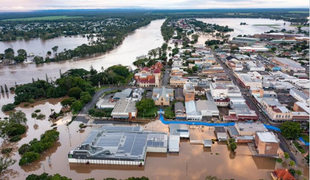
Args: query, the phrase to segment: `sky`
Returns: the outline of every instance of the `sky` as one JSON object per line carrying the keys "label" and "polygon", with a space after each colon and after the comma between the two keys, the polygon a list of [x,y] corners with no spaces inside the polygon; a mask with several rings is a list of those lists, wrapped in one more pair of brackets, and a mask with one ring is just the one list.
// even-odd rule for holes
{"label": "sky", "polygon": [[0,0],[1,7],[0,11],[27,11],[40,10],[63,9],[98,9],[121,8],[136,8],[159,9],[201,9],[224,8],[309,8],[309,0]]}

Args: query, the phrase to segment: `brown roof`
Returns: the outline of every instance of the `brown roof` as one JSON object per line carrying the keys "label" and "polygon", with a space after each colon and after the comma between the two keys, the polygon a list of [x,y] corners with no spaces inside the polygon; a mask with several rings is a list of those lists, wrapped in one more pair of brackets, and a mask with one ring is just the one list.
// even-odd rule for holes
{"label": "brown roof", "polygon": [[289,173],[288,169],[278,169],[272,172],[278,177],[276,178],[279,178],[283,180],[297,180]]}

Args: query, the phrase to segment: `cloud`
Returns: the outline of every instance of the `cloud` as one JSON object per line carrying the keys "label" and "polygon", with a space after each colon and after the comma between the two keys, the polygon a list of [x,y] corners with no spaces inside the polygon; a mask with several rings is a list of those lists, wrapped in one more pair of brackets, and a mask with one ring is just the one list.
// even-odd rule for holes
{"label": "cloud", "polygon": [[274,7],[283,8],[302,7],[306,8],[309,7],[309,1],[301,0],[158,0],[154,1],[144,0],[9,0],[0,0],[2,8],[1,9],[2,11],[19,10],[35,10],[58,9],[89,9],[122,8],[139,7],[143,8],[160,9],[189,9],[224,8],[276,8]]}

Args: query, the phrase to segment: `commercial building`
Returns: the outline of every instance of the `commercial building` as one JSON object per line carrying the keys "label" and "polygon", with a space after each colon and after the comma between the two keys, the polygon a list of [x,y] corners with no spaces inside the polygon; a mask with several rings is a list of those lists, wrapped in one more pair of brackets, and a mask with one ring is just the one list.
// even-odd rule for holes
{"label": "commercial building", "polygon": [[308,103],[309,105],[310,98],[309,100],[309,95],[306,94],[301,91],[297,90],[299,89],[293,88],[291,89],[290,90],[290,95],[296,99],[297,100],[304,103]]}
{"label": "commercial building", "polygon": [[126,89],[125,89],[120,92],[116,92],[113,97],[112,99],[114,100],[118,100],[122,98],[130,98],[132,93],[132,89],[128,88]]}
{"label": "commercial building", "polygon": [[225,84],[221,83],[211,83],[210,86],[210,90],[211,94],[214,99],[221,98],[226,98],[228,93],[228,89],[226,88]]}
{"label": "commercial building", "polygon": [[279,140],[274,133],[270,132],[257,132],[255,135],[255,146],[257,147],[257,151],[259,155],[262,155],[276,157],[278,156],[279,142]]}
{"label": "commercial building", "polygon": [[289,59],[288,58],[284,58],[274,57],[272,60],[272,61],[280,66],[283,71],[289,71],[291,70],[295,72],[305,72],[305,68],[300,65],[301,64],[297,62]]}
{"label": "commercial building", "polygon": [[291,175],[289,171],[287,170],[289,169],[278,169],[276,170],[271,172],[271,174],[272,180],[296,180],[293,175]]}
{"label": "commercial building", "polygon": [[267,99],[263,99],[261,102],[262,107],[266,110],[265,111],[269,117],[269,118],[273,120],[278,121],[292,120],[293,116],[292,112],[285,107],[286,106],[281,105],[277,99],[273,98],[269,98]]}
{"label": "commercial building", "polygon": [[219,141],[227,141],[228,139],[228,135],[227,135],[225,127],[215,127],[215,130],[214,130],[216,137],[218,140]]}
{"label": "commercial building", "polygon": [[259,88],[263,87],[262,86],[262,80],[256,77],[254,73],[246,73],[248,74],[242,73],[235,73],[239,81],[243,86],[243,87],[250,88],[254,87]]}
{"label": "commercial building", "polygon": [[178,101],[184,101],[185,100],[183,92],[183,89],[181,88],[176,88],[175,91],[175,100]]}
{"label": "commercial building", "polygon": [[136,118],[137,114],[136,103],[137,102],[129,100],[127,99],[123,98],[119,100],[118,100],[111,114],[112,117],[118,119],[131,119]]}
{"label": "commercial building", "polygon": [[96,103],[96,107],[99,109],[107,109],[114,108],[116,104],[116,101],[115,101],[108,99],[98,99],[100,100]]}
{"label": "commercial building", "polygon": [[184,124],[170,124],[169,127],[169,131],[170,135],[178,135],[181,137],[179,138],[184,138],[188,139],[190,136],[188,126]]}
{"label": "commercial building", "polygon": [[266,132],[268,131],[264,125],[265,124],[259,123],[235,123],[234,127],[235,127],[236,130],[240,136],[254,136],[256,132]]}
{"label": "commercial building", "polygon": [[186,113],[185,108],[183,104],[183,102],[176,102],[174,106],[175,115],[176,119],[186,119]]}
{"label": "commercial building", "polygon": [[267,52],[269,49],[265,47],[250,47],[246,46],[248,47],[239,47],[239,51],[242,52]]}
{"label": "commercial building", "polygon": [[186,82],[187,84],[188,80],[189,79],[181,77],[177,76],[172,76],[170,79],[170,85],[174,87],[183,87]]}
{"label": "commercial building", "polygon": [[203,100],[199,100],[195,102],[196,104],[197,111],[201,113],[202,117],[206,117],[219,116],[219,111],[216,105],[213,101]]}
{"label": "commercial building", "polygon": [[195,99],[195,89],[192,83],[188,82],[185,84],[184,83],[183,89],[183,93],[185,97],[185,102],[192,101],[196,100]]}
{"label": "commercial building", "polygon": [[103,164],[126,165],[145,165],[145,161],[147,152],[158,152],[167,153],[168,135],[164,133],[150,132],[143,132],[143,129],[139,126],[103,126],[100,128],[92,130],[88,136],[81,145],[74,149],[70,151],[68,155],[68,159],[69,163],[78,163]]}
{"label": "commercial building", "polygon": [[192,100],[190,101],[185,102],[186,112],[186,117],[187,115],[186,119],[189,120],[200,120],[198,121],[202,120],[202,116],[200,112],[198,111],[197,110],[196,106],[195,101]]}

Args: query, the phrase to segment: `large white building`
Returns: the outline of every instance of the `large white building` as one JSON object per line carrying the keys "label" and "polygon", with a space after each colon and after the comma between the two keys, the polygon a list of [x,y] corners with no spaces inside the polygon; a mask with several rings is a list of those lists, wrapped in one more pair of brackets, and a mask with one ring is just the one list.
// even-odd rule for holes
{"label": "large white building", "polygon": [[309,100],[309,96],[304,93],[300,91],[295,88],[291,88],[293,89],[290,89],[290,95],[296,99],[297,100],[304,103],[308,103],[309,105],[310,98]]}
{"label": "large white building", "polygon": [[210,86],[210,91],[213,98],[226,98],[228,93],[228,89],[226,88],[225,84],[221,83],[211,83]]}

